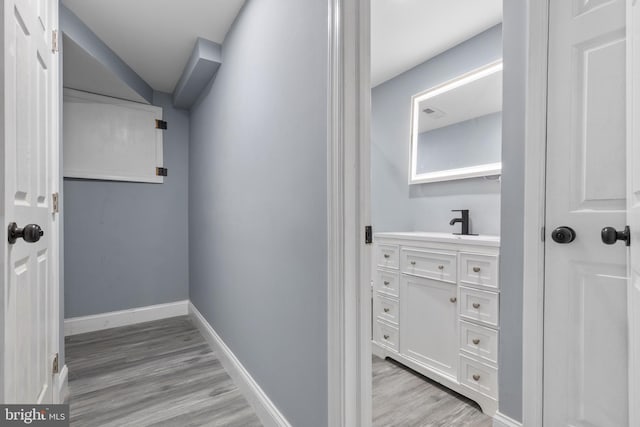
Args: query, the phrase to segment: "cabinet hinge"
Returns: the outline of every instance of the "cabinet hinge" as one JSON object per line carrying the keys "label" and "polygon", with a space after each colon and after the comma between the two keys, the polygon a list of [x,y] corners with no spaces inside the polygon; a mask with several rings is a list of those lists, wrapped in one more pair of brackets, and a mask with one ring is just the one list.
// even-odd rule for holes
{"label": "cabinet hinge", "polygon": [[52,33],[52,51],[53,53],[57,53],[59,51],[58,38],[58,30],[53,30]]}
{"label": "cabinet hinge", "polygon": [[163,120],[156,119],[155,122],[156,123],[155,126],[156,129],[165,130],[167,129],[167,122]]}
{"label": "cabinet hinge", "polygon": [[168,169],[163,167],[156,167],[156,176],[168,176]]}
{"label": "cabinet hinge", "polygon": [[541,228],[541,241],[544,242],[545,242],[546,236],[546,228],[547,227],[543,226]]}
{"label": "cabinet hinge", "polygon": [[58,374],[59,372],[59,355],[60,354],[56,353],[53,360],[52,369],[52,373],[54,374]]}
{"label": "cabinet hinge", "polygon": [[59,194],[60,193],[56,192],[52,194],[52,209],[53,213],[59,213]]}
{"label": "cabinet hinge", "polygon": [[373,243],[373,234],[372,227],[371,225],[367,225],[366,227],[365,225],[365,244],[369,244]]}

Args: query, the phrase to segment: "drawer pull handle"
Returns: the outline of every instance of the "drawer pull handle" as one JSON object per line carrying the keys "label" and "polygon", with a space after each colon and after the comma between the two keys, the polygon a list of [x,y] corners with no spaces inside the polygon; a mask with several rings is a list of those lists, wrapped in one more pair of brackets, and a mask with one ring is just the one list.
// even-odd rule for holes
{"label": "drawer pull handle", "polygon": [[472,377],[475,382],[476,380],[476,382],[480,380],[480,375],[476,374],[475,373]]}
{"label": "drawer pull handle", "polygon": [[439,270],[443,270],[444,269],[444,265],[439,265],[438,268]]}
{"label": "drawer pull handle", "polygon": [[389,339],[389,335],[385,335],[387,334],[383,335],[383,337],[386,341],[387,340]]}
{"label": "drawer pull handle", "polygon": [[390,284],[390,282],[389,281],[385,281],[383,282],[385,286],[389,286]]}
{"label": "drawer pull handle", "polygon": [[384,254],[384,256],[383,254],[384,258],[388,259],[389,257],[390,259],[390,255],[388,254]]}
{"label": "drawer pull handle", "polygon": [[476,273],[479,273],[481,270],[481,268],[479,267],[473,267],[473,271]]}
{"label": "drawer pull handle", "polygon": [[452,303],[454,303],[458,300],[457,299],[456,297],[452,297],[448,300]]}
{"label": "drawer pull handle", "polygon": [[412,265],[416,265],[416,261],[411,261],[410,264]]}
{"label": "drawer pull handle", "polygon": [[478,309],[480,307],[480,303],[474,303],[472,304],[473,308]]}
{"label": "drawer pull handle", "polygon": [[389,308],[385,308],[382,310],[386,313],[387,313],[391,310]]}
{"label": "drawer pull handle", "polygon": [[472,340],[473,344],[478,345],[480,343],[480,339],[476,339],[478,338]]}

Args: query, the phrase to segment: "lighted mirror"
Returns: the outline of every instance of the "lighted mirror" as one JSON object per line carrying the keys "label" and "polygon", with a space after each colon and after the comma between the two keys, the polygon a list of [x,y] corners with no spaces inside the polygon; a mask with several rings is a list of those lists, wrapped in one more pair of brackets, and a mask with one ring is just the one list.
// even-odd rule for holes
{"label": "lighted mirror", "polygon": [[453,79],[412,97],[410,184],[435,182],[477,177],[500,175],[501,169],[502,61],[497,61]]}

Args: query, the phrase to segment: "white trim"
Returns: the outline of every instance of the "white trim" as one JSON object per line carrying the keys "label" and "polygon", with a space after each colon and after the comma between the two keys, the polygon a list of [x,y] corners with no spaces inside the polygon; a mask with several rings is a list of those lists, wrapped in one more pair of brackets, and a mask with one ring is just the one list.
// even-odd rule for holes
{"label": "white trim", "polygon": [[524,425],[521,423],[516,421],[500,412],[497,412],[494,417],[493,427],[521,427]]}
{"label": "white trim", "polygon": [[144,322],[185,315],[189,314],[188,307],[189,300],[184,300],[180,301],[110,312],[93,315],[65,319],[64,324],[65,336],[69,336],[89,332],[97,331],[117,327],[130,325]]}
{"label": "white trim", "polygon": [[549,0],[529,2],[528,66],[527,75],[525,130],[524,239],[523,274],[523,424],[527,426],[541,426],[543,407],[543,354],[544,262],[544,244],[541,235],[545,222],[545,186],[547,94],[548,18]]}
{"label": "white trim", "polygon": [[327,264],[328,320],[328,425],[335,427],[359,426],[366,427],[371,425],[371,338],[370,273],[369,267],[371,247],[364,244],[364,226],[370,223],[369,168],[370,66],[370,0],[328,0],[329,8],[328,109],[327,175],[328,229]]}
{"label": "white trim", "polygon": [[69,398],[68,379],[68,368],[65,364],[58,375],[57,373],[54,377],[54,398],[53,400],[54,404],[59,404],[63,403],[68,402]]}
{"label": "white trim", "polygon": [[[637,233],[637,202],[634,192],[636,188],[634,184],[635,174],[631,172],[637,165],[637,152],[640,135],[640,123],[638,116],[640,109],[640,80],[638,76],[640,65],[640,6],[636,0],[626,0],[626,40],[627,46],[626,57],[627,109],[626,113],[627,125],[627,224]],[[627,267],[628,279],[627,307],[629,344],[628,353],[628,391],[629,413],[629,426],[640,427],[640,409],[637,403],[640,399],[640,301],[634,280],[634,272],[639,267],[633,264],[639,261],[635,255],[637,236],[632,242],[632,247],[628,254]]]}
{"label": "white trim", "polygon": [[275,426],[282,427],[289,427],[291,426],[284,416],[257,383],[231,350],[208,322],[190,301],[188,307],[189,314],[205,339],[214,350],[224,368],[241,392],[253,407],[261,422],[267,427]]}
{"label": "white trim", "polygon": [[[51,306],[49,322],[51,331],[50,338],[51,342],[49,360],[62,353],[61,344],[63,333],[60,320],[63,316],[60,309],[61,267],[63,248],[61,239],[63,222],[59,211],[50,215],[51,243],[50,242],[51,258]],[[60,198],[61,192],[61,185],[63,181],[61,163],[61,135],[62,103],[60,89],[62,85],[60,68],[61,54],[59,50],[52,54],[50,70],[53,75],[52,82],[52,100],[51,135],[53,140],[50,149],[50,165],[51,171],[50,186],[51,198],[55,192]],[[52,398],[54,403],[62,403],[68,394],[67,376],[68,370],[65,364],[58,374],[53,374],[53,394]],[[57,42],[60,46],[62,36],[59,23],[59,2],[53,2],[51,13],[52,30],[57,31]],[[65,362],[59,358],[59,363]]]}

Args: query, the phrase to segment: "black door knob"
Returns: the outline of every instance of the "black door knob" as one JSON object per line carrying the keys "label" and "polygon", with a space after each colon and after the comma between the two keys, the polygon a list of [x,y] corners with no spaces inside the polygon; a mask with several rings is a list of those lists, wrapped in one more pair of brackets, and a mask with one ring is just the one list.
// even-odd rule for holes
{"label": "black door knob", "polygon": [[601,234],[602,243],[610,245],[615,243],[619,240],[625,241],[626,246],[630,246],[631,239],[629,226],[625,226],[624,231],[618,231],[613,227],[606,227],[602,229]]}
{"label": "black door knob", "polygon": [[39,225],[35,224],[28,224],[23,228],[19,228],[15,222],[9,223],[8,232],[8,241],[10,244],[14,244],[18,238],[23,238],[26,242],[33,243],[39,241],[41,236],[43,236],[44,232]]}
{"label": "black door knob", "polygon": [[575,231],[571,228],[566,226],[562,226],[553,230],[551,234],[552,239],[557,243],[564,244],[572,243],[575,239],[576,235]]}

